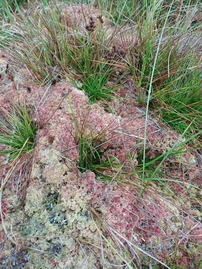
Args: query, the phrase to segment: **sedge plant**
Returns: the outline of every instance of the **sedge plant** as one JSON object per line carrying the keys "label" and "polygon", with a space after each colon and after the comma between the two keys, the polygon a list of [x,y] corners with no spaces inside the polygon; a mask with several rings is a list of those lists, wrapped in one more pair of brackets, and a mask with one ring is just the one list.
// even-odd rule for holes
{"label": "sedge plant", "polygon": [[24,153],[28,153],[32,151],[34,147],[34,143],[37,129],[30,116],[28,107],[24,104],[15,105],[12,112],[6,112],[2,113],[2,116],[0,120],[0,145],[1,143],[0,155],[7,155],[9,159],[14,159],[20,155]]}
{"label": "sedge plant", "polygon": [[[111,126],[107,126],[102,130],[98,132],[88,123],[88,116],[91,110],[87,109],[82,115],[77,115],[70,101],[69,103],[74,123],[74,128],[69,130],[72,135],[75,139],[76,147],[78,151],[79,157],[77,161],[77,167],[81,173],[83,173],[89,170],[95,173],[97,179],[100,180],[105,181],[114,179],[114,175],[118,175],[117,174],[120,170],[121,165],[120,162],[116,157],[111,154],[106,154],[106,145],[109,141],[105,138]],[[73,132],[76,130],[76,133]]]}
{"label": "sedge plant", "polygon": [[96,137],[80,137],[79,144],[79,156],[78,167],[81,172],[85,172],[85,171],[89,170],[95,173],[97,179],[103,181],[112,180],[113,177],[108,174],[109,172],[113,171],[119,166],[119,162],[112,156],[104,156],[104,151],[102,148],[102,144],[99,140],[99,135]]}
{"label": "sedge plant", "polygon": [[164,106],[161,110],[162,118],[172,126],[176,130],[182,134],[189,124],[192,123],[190,128],[186,133],[186,137],[190,136],[200,131],[200,127],[202,120],[202,107],[201,84],[201,74],[199,64],[189,61],[183,66],[174,74],[164,84],[164,88],[155,92],[153,95],[154,97],[159,99]]}
{"label": "sedge plant", "polygon": [[[133,18],[137,23],[138,43],[128,53],[126,60],[129,72],[132,74],[137,85],[137,98],[140,105],[146,106],[147,112],[149,108],[158,108],[164,121],[168,122],[178,133],[183,133],[191,121],[193,123],[186,134],[191,136],[199,131],[201,123],[201,66],[199,57],[195,48],[200,44],[200,37],[196,38],[199,33],[199,27],[198,23],[191,25],[199,8],[199,4],[196,0],[193,4],[191,2],[184,4],[182,0],[181,4],[178,8],[173,1],[169,1],[169,9],[166,1],[161,0],[159,1],[145,1],[145,5],[144,12],[138,14]],[[191,34],[194,38],[189,38]]]}

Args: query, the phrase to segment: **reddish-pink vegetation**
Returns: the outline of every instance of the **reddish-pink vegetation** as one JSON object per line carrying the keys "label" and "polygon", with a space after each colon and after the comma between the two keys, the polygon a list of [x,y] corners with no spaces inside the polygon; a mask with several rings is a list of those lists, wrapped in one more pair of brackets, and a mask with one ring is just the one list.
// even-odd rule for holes
{"label": "reddish-pink vegetation", "polygon": [[[138,164],[136,157],[138,153],[136,146],[144,138],[145,113],[133,105],[118,103],[114,104],[118,111],[118,115],[105,112],[103,108],[96,104],[90,106],[84,93],[74,88],[69,83],[59,83],[46,90],[44,87],[30,86],[28,91],[25,87],[18,92],[10,88],[5,95],[0,94],[0,103],[4,104],[4,108],[8,109],[10,105],[7,101],[11,96],[13,101],[22,100],[33,106],[34,103],[33,117],[39,128],[37,135],[33,166],[26,203],[33,190],[40,190],[44,183],[56,186],[64,201],[74,199],[77,193],[82,193],[86,200],[84,204],[94,210],[99,212],[105,224],[128,240],[141,246],[146,246],[153,255],[165,260],[167,255],[173,252],[175,247],[178,247],[179,255],[173,263],[189,266],[191,259],[188,251],[184,249],[189,244],[189,249],[194,248],[192,243],[197,242],[202,232],[192,212],[185,204],[183,210],[189,213],[183,218],[181,211],[182,207],[177,205],[174,200],[164,198],[158,185],[155,189],[149,187],[140,195],[141,189],[138,184],[140,180],[134,175],[129,178],[121,177],[119,183],[97,181],[94,173],[90,171],[81,174],[77,168],[79,156],[78,147],[78,139],[80,134],[103,138],[104,157],[114,155],[120,162],[120,164],[129,165],[128,154],[132,154],[133,166],[130,171]],[[166,146],[158,148],[157,142],[162,144],[170,136],[170,141],[166,144],[170,149],[180,136],[173,132],[167,133],[156,124],[154,120],[149,119],[147,127],[147,141],[162,153],[166,151]],[[180,193],[187,203],[192,202],[185,185],[169,183],[170,187],[175,193]],[[169,172],[173,179],[188,181],[192,176],[183,176],[182,172],[171,168]],[[199,181],[199,174],[195,168],[189,167],[187,171],[196,173],[195,180]],[[7,202],[3,199],[2,203],[3,213],[7,212]],[[156,150],[149,152],[151,158],[156,157]],[[57,266],[55,259],[48,259],[52,265]]]}
{"label": "reddish-pink vegetation", "polygon": [[[3,215],[4,216],[8,211],[8,201],[6,199],[2,199],[1,202],[1,211]],[[0,218],[0,224],[2,220],[1,219],[1,215]]]}
{"label": "reddish-pink vegetation", "polygon": [[49,263],[53,266],[57,268],[59,265],[59,264],[56,260],[56,259],[51,258],[50,260],[49,258]]}
{"label": "reddish-pink vegetation", "polygon": [[[187,241],[197,241],[201,234],[202,230],[199,224],[189,217],[183,219],[178,210],[172,204],[165,200],[159,195],[153,191],[145,191],[141,198],[137,190],[119,185],[113,185],[109,183],[104,183],[96,181],[95,176],[92,172],[88,172],[82,175],[81,181],[85,184],[87,192],[92,195],[91,203],[91,207],[103,211],[103,217],[105,222],[113,229],[124,237],[132,242],[149,246],[155,242],[159,242],[159,248],[156,247],[154,252],[150,250],[155,255],[157,255],[163,259],[169,253],[169,249],[172,250],[172,246],[176,245],[180,248],[185,246]],[[197,230],[198,236],[195,234]],[[188,258],[186,258],[186,265]]]}
{"label": "reddish-pink vegetation", "polygon": [[2,246],[0,249],[1,250],[0,253],[0,260],[3,256],[4,258],[5,253],[3,252],[6,251],[6,248],[4,248],[5,240],[6,240],[6,236],[4,230],[0,230],[0,246]]}

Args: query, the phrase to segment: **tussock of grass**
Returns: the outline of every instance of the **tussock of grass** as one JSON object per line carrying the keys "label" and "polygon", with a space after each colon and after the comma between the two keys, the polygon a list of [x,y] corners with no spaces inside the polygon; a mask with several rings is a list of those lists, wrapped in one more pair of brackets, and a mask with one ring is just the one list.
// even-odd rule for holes
{"label": "tussock of grass", "polygon": [[[105,40],[105,33],[101,26],[95,29],[86,30],[85,33],[79,33],[77,29],[68,29],[61,21],[61,15],[62,5],[54,7],[52,6],[47,8],[43,7],[41,11],[38,12],[32,11],[29,17],[25,17],[22,12],[17,20],[18,20],[19,29],[22,34],[21,40],[15,39],[15,49],[12,53],[18,62],[24,63],[29,69],[37,80],[46,83],[54,83],[63,79],[78,80],[81,82],[81,89],[87,93],[91,101],[112,96],[109,94],[113,91],[113,87],[107,87],[107,83],[113,70],[113,66],[106,62],[103,57],[106,53],[107,49],[104,44]],[[4,36],[4,43],[9,45],[10,35],[8,32],[7,39]]]}
{"label": "tussock of grass", "polygon": [[0,155],[8,155],[9,159],[14,159],[20,155],[21,153],[25,153],[30,152],[33,150],[36,133],[36,128],[31,118],[30,119],[28,108],[24,105],[16,105],[14,108],[12,113],[4,113],[2,118],[0,121],[0,141],[1,145],[6,148],[0,150]]}
{"label": "tussock of grass", "polygon": [[88,94],[90,102],[91,101],[95,101],[104,98],[108,98],[112,97],[113,87],[111,86],[107,86],[107,83],[109,79],[111,73],[111,69],[107,66],[106,68],[105,64],[99,63],[97,69],[89,75],[84,75],[82,84],[81,89],[85,91]]}
{"label": "tussock of grass", "polygon": [[114,179],[112,178],[114,177],[108,174],[108,173],[113,171],[117,171],[121,167],[120,163],[115,156],[109,155],[105,156],[103,147],[105,134],[104,135],[104,132],[94,136],[89,136],[91,135],[85,136],[83,133],[78,139],[79,156],[78,166],[79,170],[83,173],[89,170],[93,172],[94,172],[97,177],[98,180],[106,181]]}
{"label": "tussock of grass", "polygon": [[68,54],[69,62],[70,66],[80,75],[81,85],[79,88],[85,91],[88,96],[90,101],[95,101],[102,98],[111,97],[111,93],[113,92],[113,87],[106,86],[108,82],[113,71],[113,67],[103,59],[103,55],[105,54],[107,50],[104,46],[104,41],[100,37],[101,33],[97,32],[99,33],[95,36],[88,34],[84,39],[80,37],[74,40],[75,44],[72,44]]}
{"label": "tussock of grass", "polygon": [[83,172],[89,170],[96,172],[99,168],[101,166],[105,167],[105,163],[102,160],[102,153],[98,146],[95,145],[96,143],[95,139],[86,138],[82,137],[79,142],[79,153],[80,157],[78,165],[80,170]]}
{"label": "tussock of grass", "polygon": [[181,133],[186,129],[187,125],[191,123],[191,127],[186,135],[190,135],[195,132],[199,131],[202,120],[202,110],[201,81],[201,77],[199,65],[195,66],[192,64],[186,63],[186,65],[182,66],[178,72],[173,74],[165,83],[163,89],[159,90],[154,93],[154,97],[158,98],[165,104],[166,104],[162,110],[162,116],[164,120],[165,120],[180,133]]}
{"label": "tussock of grass", "polygon": [[[191,135],[199,130],[201,122],[201,96],[200,91],[201,85],[200,66],[199,57],[196,56],[195,48],[190,41],[185,41],[190,32],[198,32],[198,25],[192,25],[191,23],[197,11],[197,3],[186,3],[187,7],[182,1],[180,7],[176,7],[174,1],[171,1],[170,11],[168,11],[167,1],[153,1],[146,9],[145,13],[141,16],[136,17],[138,28],[137,28],[139,37],[137,45],[128,53],[127,61],[129,69],[138,85],[138,90],[137,95],[139,103],[144,106],[146,98],[145,93],[150,91],[149,98],[149,104],[156,104],[162,108],[162,118],[166,121],[176,130],[182,134],[187,127],[192,121],[192,125],[187,133]],[[159,100],[161,102],[155,103],[155,100]]]}

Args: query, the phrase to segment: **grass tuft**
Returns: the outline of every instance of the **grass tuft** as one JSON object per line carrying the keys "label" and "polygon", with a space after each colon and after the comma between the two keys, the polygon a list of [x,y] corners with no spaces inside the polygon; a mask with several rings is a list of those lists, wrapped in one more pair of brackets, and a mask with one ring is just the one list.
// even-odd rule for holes
{"label": "grass tuft", "polygon": [[137,23],[138,43],[128,53],[126,61],[128,65],[128,70],[133,76],[137,84],[137,97],[140,105],[145,106],[147,101],[148,108],[159,108],[163,120],[167,122],[178,132],[182,134],[190,123],[192,123],[186,135],[192,135],[197,133],[200,129],[202,119],[201,108],[201,65],[198,53],[196,49],[200,42],[200,37],[196,38],[200,32],[198,23],[192,24],[199,8],[199,3],[196,1],[181,1],[180,6],[176,5],[175,1],[169,1],[170,6],[168,6],[168,1],[153,1],[149,4],[146,0],[147,6],[145,6],[144,11],[141,15],[139,13],[134,19]]}
{"label": "grass tuft", "polygon": [[200,130],[202,119],[202,107],[201,84],[201,74],[199,66],[200,63],[194,66],[190,61],[183,66],[167,80],[164,84],[164,88],[155,92],[153,96],[161,101],[162,105],[162,118],[166,121],[176,130],[182,134],[187,127],[191,122],[191,128],[186,132],[186,136],[190,136]]}
{"label": "grass tuft", "polygon": [[110,155],[105,156],[103,147],[102,146],[104,142],[100,140],[104,139],[103,138],[103,134],[98,135],[94,137],[87,137],[81,136],[79,140],[79,156],[78,167],[81,172],[85,172],[88,170],[94,172],[97,177],[98,180],[106,181],[108,180],[112,180],[113,176],[109,176],[109,171],[111,175],[112,171],[116,171],[119,166],[120,168],[120,164],[119,162],[114,156]]}
{"label": "grass tuft", "polygon": [[34,147],[34,143],[37,129],[29,115],[29,111],[26,105],[21,104],[15,106],[12,113],[4,112],[4,114],[0,121],[0,142],[3,148],[4,149],[0,149],[0,155],[8,155],[8,159],[14,159],[18,157],[22,153],[27,153],[32,151]]}
{"label": "grass tuft", "polygon": [[[89,17],[85,18],[86,22],[86,26],[83,33],[79,32],[76,25],[68,27],[61,21],[61,17],[63,5],[51,6],[42,6],[41,10],[37,12],[31,9],[31,13],[28,18],[20,11],[17,19],[19,32],[21,33],[22,39],[15,38],[15,48],[10,50],[12,54],[18,62],[25,64],[32,73],[36,80],[45,84],[53,84],[59,81],[69,79],[67,80],[76,81],[81,85],[80,89],[84,90],[87,94],[92,102],[102,98],[109,97],[114,89],[107,85],[114,68],[104,57],[110,49],[105,46],[106,36],[105,30],[101,18],[98,26],[92,18],[88,26]],[[9,48],[9,42],[11,38],[11,33],[7,31],[2,31],[2,37],[5,47]]]}

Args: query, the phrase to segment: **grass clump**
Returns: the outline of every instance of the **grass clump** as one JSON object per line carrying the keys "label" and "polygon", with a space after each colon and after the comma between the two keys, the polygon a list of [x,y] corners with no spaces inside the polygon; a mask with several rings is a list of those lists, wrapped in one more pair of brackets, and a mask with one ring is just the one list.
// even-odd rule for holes
{"label": "grass clump", "polygon": [[82,112],[81,118],[78,117],[78,115],[72,106],[71,101],[69,104],[71,109],[72,115],[74,121],[76,133],[74,135],[74,128],[70,132],[75,139],[76,149],[77,147],[79,157],[76,165],[80,172],[83,173],[89,170],[90,171],[94,172],[98,180],[102,180],[104,181],[108,180],[112,180],[113,176],[119,169],[121,165],[119,161],[116,157],[111,154],[107,153],[107,148],[106,143],[107,145],[106,135],[110,128],[110,124],[99,132],[96,132],[96,127],[93,128],[88,122],[88,118],[90,111]]}
{"label": "grass clump", "polygon": [[154,93],[154,97],[159,99],[163,103],[165,104],[163,109],[161,111],[163,119],[165,120],[174,128],[180,133],[184,131],[191,122],[191,127],[185,135],[190,135],[199,131],[202,120],[202,110],[201,81],[201,77],[199,65],[192,68],[193,65],[187,64],[181,67],[181,70],[174,74],[167,80],[163,89],[159,90]]}
{"label": "grass clump", "polygon": [[78,167],[81,172],[85,172],[88,170],[94,172],[97,177],[98,180],[104,180],[102,181],[110,180],[114,177],[109,175],[109,171],[115,171],[115,169],[119,167],[119,162],[112,156],[105,156],[104,151],[102,147],[103,143],[98,140],[101,138],[99,135],[96,137],[87,137],[81,136],[79,140],[79,156]]}
{"label": "grass clump", "polygon": [[84,74],[82,81],[82,84],[81,89],[85,91],[88,95],[91,102],[104,98],[108,98],[112,97],[112,95],[113,87],[109,86],[107,88],[107,83],[111,74],[112,69],[110,69],[107,65],[107,67],[102,63],[98,63],[96,69],[92,70],[91,69],[91,74]]}
{"label": "grass clump", "polygon": [[[153,1],[149,4],[146,0],[147,6],[143,9],[145,10],[140,16],[140,12],[134,19],[137,23],[138,42],[136,46],[128,52],[127,61],[128,65],[128,69],[137,83],[137,96],[139,104],[145,106],[145,99],[149,108],[157,106],[161,112],[162,118],[180,133],[184,132],[189,124],[192,123],[186,135],[191,135],[199,132],[201,121],[201,96],[200,91],[201,85],[200,66],[200,61],[195,48],[200,41],[194,41],[199,32],[199,24],[192,24],[200,4],[197,1],[193,3],[185,3],[181,0],[181,5],[177,8],[175,1],[170,1],[168,6],[168,1],[159,1]],[[192,34],[192,38],[188,37]]]}
{"label": "grass clump", "polygon": [[[67,27],[61,18],[64,5],[53,6],[50,4],[47,6],[42,6],[40,11],[31,10],[31,14],[28,18],[21,12],[17,18],[19,30],[22,34],[22,39],[16,39],[14,50],[10,51],[17,61],[26,65],[33,75],[35,79],[46,84],[49,83],[53,84],[64,79],[80,82],[80,88],[86,92],[92,102],[105,97],[110,97],[113,89],[107,85],[109,79],[113,70],[113,66],[102,57],[108,49],[105,46],[105,40],[106,36],[101,17],[100,22],[96,24],[92,17],[86,17],[86,26],[84,25],[82,32],[78,30],[76,24],[71,27]],[[4,41],[9,40],[10,36],[6,39],[4,31]]]}
{"label": "grass clump", "polygon": [[86,92],[89,98],[92,102],[102,98],[111,97],[113,89],[109,86],[107,84],[113,71],[112,65],[104,60],[103,56],[107,50],[107,49],[104,45],[103,37],[100,36],[102,32],[97,32],[99,33],[95,33],[95,36],[88,32],[85,38],[78,38],[72,43],[68,52],[69,63],[71,67],[75,70],[80,77],[81,86],[77,86]]}
{"label": "grass clump", "polygon": [[12,113],[4,112],[3,116],[0,120],[0,143],[2,146],[0,150],[0,155],[8,155],[8,159],[14,159],[23,153],[28,153],[32,151],[34,147],[34,143],[37,129],[29,115],[29,111],[26,105],[21,104],[15,106]]}

